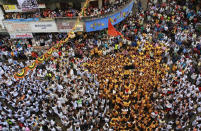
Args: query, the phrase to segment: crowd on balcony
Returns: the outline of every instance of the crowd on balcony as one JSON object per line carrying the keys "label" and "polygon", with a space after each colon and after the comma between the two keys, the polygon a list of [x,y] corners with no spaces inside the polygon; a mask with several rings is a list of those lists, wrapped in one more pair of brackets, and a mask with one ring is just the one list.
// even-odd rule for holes
{"label": "crowd on balcony", "polygon": [[[62,10],[64,9],[58,9],[56,8],[55,10],[47,9],[43,9],[37,10],[34,12],[29,12],[7,13],[5,15],[5,19],[19,19],[36,18],[55,18],[64,17],[68,17],[70,18],[75,17],[79,15],[80,11],[75,9],[68,9]],[[110,3],[108,1],[107,5],[102,7],[101,9],[93,7],[93,6],[88,7],[85,11],[81,13],[82,15],[86,17],[86,16],[90,17],[104,15],[113,12],[117,11],[118,9],[122,7],[130,1],[131,0],[115,0],[114,2]]]}
{"label": "crowd on balcony", "polygon": [[0,54],[1,58],[0,67],[0,130],[26,130],[24,131],[37,130],[41,131],[49,130],[53,131],[60,130],[76,131],[85,130],[182,130],[200,131],[201,127],[201,59],[201,37],[199,32],[195,28],[196,23],[200,22],[201,11],[195,6],[199,4],[194,0],[178,3],[174,0],[158,4],[156,0],[148,2],[148,10],[132,13],[121,23],[116,26],[116,29],[122,33],[125,38],[120,37],[107,37],[106,30],[102,31],[87,33],[80,33],[66,43],[52,55],[51,60],[46,60],[34,70],[29,72],[23,79],[14,79],[13,74],[20,69],[31,63],[35,57],[41,56],[39,51],[32,58],[26,55],[27,52],[32,52],[33,46],[44,46],[50,44],[54,45],[57,41],[66,37],[66,34],[48,34],[39,36],[34,40],[15,40],[2,38],[0,42]]}
{"label": "crowd on balcony", "polygon": [[86,9],[83,15],[84,16],[91,16],[91,17],[104,15],[106,14],[113,13],[119,9],[125,6],[130,0],[117,0],[111,3],[107,2],[109,3],[105,3],[107,4],[101,8],[98,8],[91,6]]}
{"label": "crowd on balcony", "polygon": [[27,12],[11,13],[6,13],[5,15],[5,19],[21,19],[36,18],[50,18],[65,17],[74,17],[78,16],[79,12],[79,11],[74,9],[62,10],[57,9],[53,10],[49,9],[43,9],[43,10],[41,9],[40,11],[32,12]]}

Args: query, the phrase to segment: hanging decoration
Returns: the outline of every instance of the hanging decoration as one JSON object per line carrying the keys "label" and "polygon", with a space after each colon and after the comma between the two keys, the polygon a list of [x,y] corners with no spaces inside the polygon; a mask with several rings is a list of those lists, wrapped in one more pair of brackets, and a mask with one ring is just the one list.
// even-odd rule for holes
{"label": "hanging decoration", "polygon": [[38,63],[43,63],[44,59],[45,61],[45,56],[43,54],[40,58],[39,56],[37,60],[40,62]]}
{"label": "hanging decoration", "polygon": [[16,74],[15,74],[14,78],[16,79],[17,78],[24,78],[25,77],[27,72],[27,68],[24,68],[20,71],[22,72],[20,72]]}
{"label": "hanging decoration", "polygon": [[36,68],[37,62],[35,60],[29,67],[28,65],[28,69],[33,70]]}
{"label": "hanging decoration", "polygon": [[[52,61],[53,60],[52,53],[58,49],[62,47],[61,46],[67,42],[70,38],[74,38],[75,36],[74,31],[77,27],[77,26],[80,22],[81,16],[82,18],[82,14],[81,12],[77,18],[75,25],[72,29],[70,33],[69,31],[67,38],[66,39],[62,41],[62,40],[59,42],[53,47],[48,50],[45,54],[40,57],[37,58],[31,65],[24,68],[18,73],[14,74],[14,77],[15,79],[24,78],[29,70],[34,70],[38,65],[39,64],[43,63],[44,61],[49,59],[49,57]],[[86,1],[81,11],[82,12],[84,12],[85,11],[87,6],[90,1],[91,0],[86,0]]]}

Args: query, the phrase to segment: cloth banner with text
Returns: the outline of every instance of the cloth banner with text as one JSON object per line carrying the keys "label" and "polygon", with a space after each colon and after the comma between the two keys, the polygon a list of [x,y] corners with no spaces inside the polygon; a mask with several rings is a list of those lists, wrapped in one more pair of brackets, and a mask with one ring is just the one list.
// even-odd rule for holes
{"label": "cloth banner with text", "polygon": [[30,11],[38,8],[39,4],[38,6],[37,0],[17,0],[20,7],[23,11]]}

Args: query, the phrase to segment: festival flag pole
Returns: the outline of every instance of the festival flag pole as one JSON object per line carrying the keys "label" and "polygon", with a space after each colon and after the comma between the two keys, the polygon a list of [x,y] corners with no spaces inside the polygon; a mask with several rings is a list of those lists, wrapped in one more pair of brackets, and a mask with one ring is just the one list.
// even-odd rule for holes
{"label": "festival flag pole", "polygon": [[112,24],[109,18],[108,21],[108,35],[111,36],[115,36],[113,37],[120,36],[124,39],[125,39],[125,38],[121,32],[117,31],[113,25]]}

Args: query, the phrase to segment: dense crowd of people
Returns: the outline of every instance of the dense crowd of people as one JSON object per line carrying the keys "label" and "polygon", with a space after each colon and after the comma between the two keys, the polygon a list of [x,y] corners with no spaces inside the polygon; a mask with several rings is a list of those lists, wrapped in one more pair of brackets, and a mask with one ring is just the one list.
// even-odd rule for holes
{"label": "dense crowd of people", "polygon": [[[116,130],[132,130],[130,129],[139,130],[143,130],[147,129],[154,130],[158,125],[157,121],[156,121],[151,117],[151,113],[157,112],[157,109],[154,109],[154,102],[152,96],[153,91],[160,87],[161,83],[159,79],[164,78],[168,68],[162,64],[160,62],[162,58],[161,54],[162,54],[161,48],[159,45],[157,48],[148,43],[144,45],[142,42],[141,50],[137,47],[141,45],[140,44],[136,47],[124,46],[122,49],[120,43],[120,49],[113,50],[118,53],[105,56],[93,59],[87,66],[93,74],[97,74],[100,82],[100,91],[104,98],[110,99],[112,102],[110,116],[110,127]],[[154,56],[149,56],[151,52]]]}
{"label": "dense crowd of people", "polygon": [[129,0],[114,0],[114,1],[110,3],[109,1],[104,4],[106,5],[101,8],[91,6],[86,9],[82,15],[84,16],[88,16],[92,17],[97,16],[101,16],[106,14],[113,13],[119,9],[123,7],[129,2],[131,1]]}
{"label": "dense crowd of people", "polygon": [[198,131],[201,127],[201,119],[200,115],[201,111],[201,71],[201,62],[200,58],[201,44],[201,37],[195,28],[196,23],[200,22],[201,11],[194,6],[199,4],[194,0],[190,0],[179,3],[175,0],[163,1],[158,4],[157,0],[149,1],[147,10],[131,13],[125,20],[114,27],[126,37],[107,37],[106,30],[102,31],[87,33],[77,33],[75,37],[66,43],[52,55],[51,60],[46,60],[34,70],[29,72],[23,79],[14,79],[13,74],[20,69],[28,65],[37,57],[41,55],[44,51],[34,51],[34,46],[53,46],[57,41],[65,38],[67,34],[55,33],[37,36],[32,40],[13,40],[5,37],[1,39],[0,44],[0,105],[0,130],[23,130],[27,131],[34,130],[66,130],[70,131],[77,130],[142,130],[191,130]]}
{"label": "dense crowd of people", "polygon": [[31,12],[23,13],[25,12],[11,13],[6,13],[5,15],[5,19],[21,19],[36,18],[54,18],[65,17],[69,17],[69,18],[78,16],[79,12],[79,10],[73,9],[64,10],[58,9],[53,10],[49,9],[42,9],[39,11]]}
{"label": "dense crowd of people", "polygon": [[34,12],[29,12],[23,13],[25,12],[10,13],[6,13],[5,15],[5,19],[19,19],[36,18],[56,18],[65,17],[69,17],[69,18],[78,16],[80,12],[82,15],[82,16],[87,17],[87,16],[90,17],[99,16],[111,13],[116,11],[120,8],[121,8],[129,2],[131,0],[115,0],[115,1],[111,3],[109,2],[105,3],[107,4],[101,8],[91,6],[85,9],[84,13],[83,11],[82,13],[78,10],[70,8],[65,10],[56,8],[55,10],[47,9],[43,9],[37,10]]}

